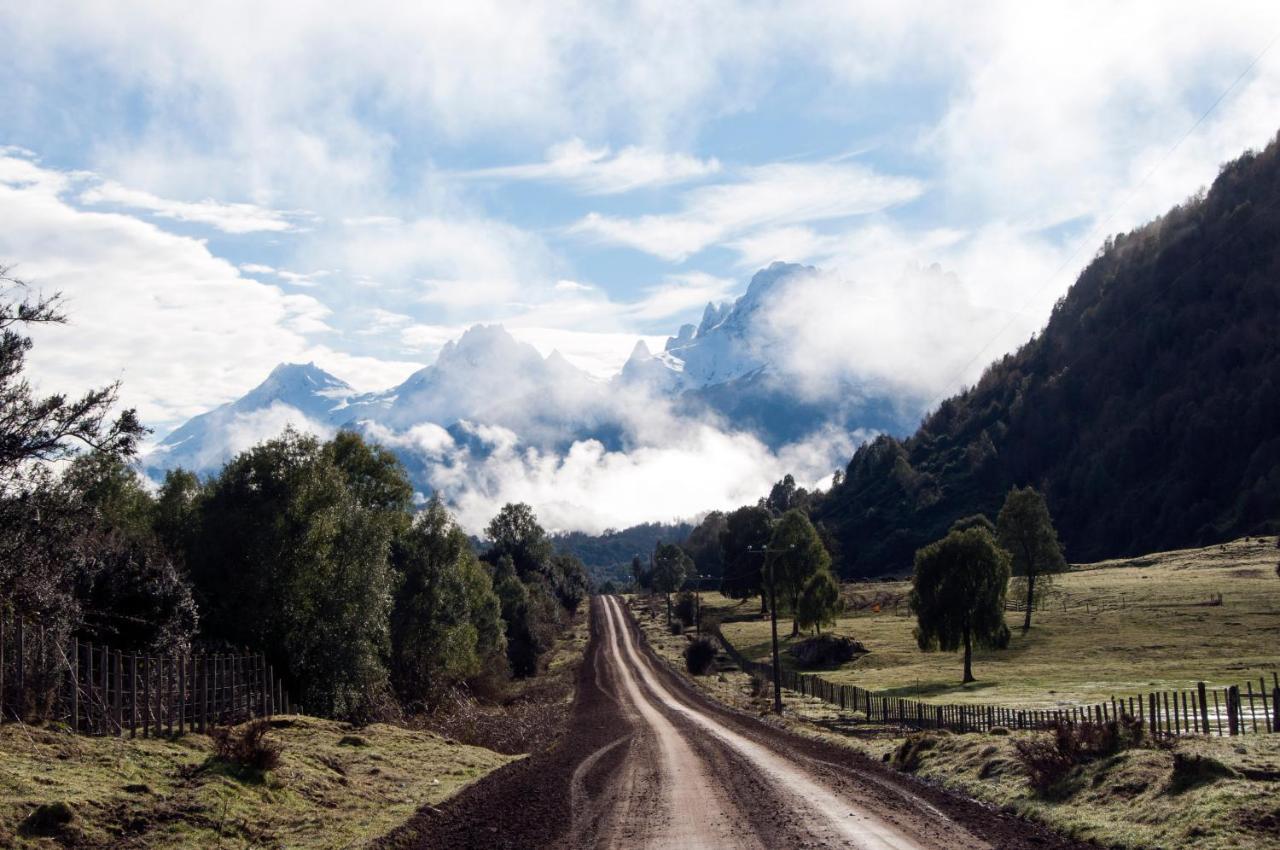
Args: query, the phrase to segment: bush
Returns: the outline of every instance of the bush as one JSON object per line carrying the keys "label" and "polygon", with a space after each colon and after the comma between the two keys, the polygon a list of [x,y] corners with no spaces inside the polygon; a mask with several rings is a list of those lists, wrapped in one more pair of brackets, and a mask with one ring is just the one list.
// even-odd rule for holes
{"label": "bush", "polygon": [[697,615],[697,601],[693,593],[689,592],[682,592],[677,596],[672,609],[673,617],[686,624],[695,622]]}
{"label": "bush", "polygon": [[211,733],[213,739],[215,756],[221,761],[241,768],[262,771],[271,770],[279,765],[281,750],[280,746],[266,740],[265,736],[270,724],[265,720],[259,719],[237,727],[215,727]]}
{"label": "bush", "polygon": [[716,654],[716,650],[712,641],[706,638],[699,638],[691,643],[685,650],[684,655],[688,671],[694,675],[704,675],[711,671]]}
{"label": "bush", "polygon": [[803,668],[834,666],[850,661],[857,655],[865,654],[869,651],[860,642],[848,637],[829,635],[824,635],[806,639],[793,645],[788,651],[797,660],[797,664]]}
{"label": "bush", "polygon": [[1141,721],[1125,720],[1100,723],[1086,721],[1074,724],[1059,723],[1049,737],[1041,736],[1014,741],[1015,751],[1033,789],[1042,796],[1048,793],[1056,786],[1077,766],[1111,754],[1141,741]]}
{"label": "bush", "polygon": [[915,772],[921,765],[921,754],[936,747],[938,739],[934,734],[918,733],[909,736],[902,742],[892,756],[892,763],[899,769],[906,772]]}
{"label": "bush", "polygon": [[64,802],[58,802],[41,804],[28,815],[21,823],[20,831],[24,836],[53,837],[60,833],[74,821],[75,815],[71,808]]}

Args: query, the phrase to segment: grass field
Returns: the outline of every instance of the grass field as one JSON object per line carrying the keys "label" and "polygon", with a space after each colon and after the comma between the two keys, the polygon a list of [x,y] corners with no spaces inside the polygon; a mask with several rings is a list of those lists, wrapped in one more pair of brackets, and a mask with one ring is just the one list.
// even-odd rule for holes
{"label": "grass field", "polygon": [[[1193,687],[1199,680],[1211,685],[1241,684],[1264,675],[1270,687],[1273,672],[1280,668],[1280,579],[1275,572],[1280,553],[1274,538],[1255,538],[1201,549],[1176,551],[1075,567],[1058,578],[1046,609],[1033,614],[1033,629],[1022,634],[1022,613],[1007,613],[1013,637],[1008,650],[975,652],[974,671],[978,681],[962,687],[960,654],[919,652],[912,634],[914,623],[905,603],[909,582],[852,584],[843,588],[848,608],[833,631],[859,639],[871,652],[838,669],[821,672],[826,679],[900,696],[955,703],[989,702],[1033,708],[1051,708],[1150,691]],[[766,659],[769,648],[768,620],[724,623],[723,634],[749,657]],[[741,603],[706,593],[703,610],[723,617],[758,612],[758,599]],[[779,622],[785,648],[790,642],[790,620]]]}
{"label": "grass field", "polygon": [[[243,773],[211,758],[210,738],[196,734],[174,739],[94,738],[10,723],[0,727],[0,840],[3,847],[116,847],[336,848],[358,845],[389,830],[425,804],[438,802],[468,783],[509,762],[512,757],[447,741],[433,734],[377,724],[355,731],[337,722],[301,717],[278,718],[268,738],[283,747],[281,765],[265,774]],[[41,805],[62,805],[73,816],[69,824],[54,830],[33,829],[28,817]]]}

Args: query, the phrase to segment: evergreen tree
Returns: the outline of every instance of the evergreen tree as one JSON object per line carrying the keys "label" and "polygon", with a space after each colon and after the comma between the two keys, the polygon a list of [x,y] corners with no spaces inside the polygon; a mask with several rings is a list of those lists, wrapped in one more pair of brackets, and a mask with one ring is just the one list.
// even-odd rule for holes
{"label": "evergreen tree", "polygon": [[950,532],[944,539],[923,548],[916,553],[910,608],[917,616],[916,638],[921,651],[964,651],[964,683],[972,682],[972,650],[974,646],[1000,648],[1007,645],[1009,633],[1004,621],[1004,599],[1010,573],[1008,556],[984,528]]}
{"label": "evergreen tree", "polygon": [[768,545],[770,551],[767,556],[766,569],[771,570],[779,594],[786,602],[793,615],[793,637],[799,634],[800,625],[795,616],[799,612],[800,600],[811,577],[830,568],[830,557],[823,545],[819,535],[807,516],[802,510],[793,508],[785,513],[778,521]]}
{"label": "evergreen tree", "polygon": [[671,609],[670,594],[679,590],[692,570],[692,562],[679,545],[659,542],[655,550],[654,559],[653,586],[656,591],[664,594],[666,601],[666,611],[667,625],[671,624]]}
{"label": "evergreen tree", "polygon": [[393,546],[392,562],[399,579],[391,615],[392,679],[402,702],[431,708],[452,685],[490,673],[506,672],[504,627],[501,618],[501,605],[487,572],[476,558],[467,536],[454,521],[438,497],[434,497]]}
{"label": "evergreen tree", "polygon": [[728,514],[720,539],[724,572],[721,584],[722,593],[732,598],[746,598],[757,594],[761,596],[763,613],[766,603],[766,595],[763,591],[762,571],[764,564],[764,558],[759,550],[767,545],[772,535],[772,519],[768,509],[755,505],[742,507]]}
{"label": "evergreen tree", "polygon": [[813,574],[806,583],[797,605],[795,623],[802,629],[815,629],[819,635],[823,625],[834,625],[837,615],[842,609],[839,584],[829,570],[825,569]]}
{"label": "evergreen tree", "polygon": [[997,520],[999,544],[1010,554],[1012,574],[1024,578],[1026,585],[1024,631],[1030,628],[1034,605],[1037,579],[1040,579],[1042,594],[1046,589],[1052,575],[1066,570],[1067,565],[1045,501],[1038,491],[1029,486],[1024,488],[1012,488],[1007,495]]}

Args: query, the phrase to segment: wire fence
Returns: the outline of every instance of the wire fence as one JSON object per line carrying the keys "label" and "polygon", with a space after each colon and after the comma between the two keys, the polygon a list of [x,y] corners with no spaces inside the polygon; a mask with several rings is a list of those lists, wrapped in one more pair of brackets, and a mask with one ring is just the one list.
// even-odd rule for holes
{"label": "wire fence", "polygon": [[[1063,723],[1108,722],[1125,716],[1143,721],[1153,734],[1229,736],[1280,732],[1280,675],[1273,670],[1270,683],[1260,676],[1255,690],[1253,679],[1241,685],[1210,688],[1202,681],[1193,689],[1160,691],[1055,709],[1028,709],[992,704],[938,704],[874,692],[857,686],[835,683],[818,676],[784,668],[780,672],[781,687],[828,702],[844,710],[863,713],[867,721],[923,729],[947,729],[954,732],[983,732],[999,726],[1013,730],[1052,729]],[[772,682],[772,663],[754,661],[744,656],[716,627],[713,634],[741,670],[756,678]]]}
{"label": "wire fence", "polygon": [[301,707],[292,704],[287,690],[263,654],[177,651],[169,653],[129,653],[73,638],[55,639],[40,625],[8,611],[0,604],[0,723],[38,719],[65,723],[70,729],[82,734],[151,737],[207,731],[211,727],[279,714],[303,713]]}

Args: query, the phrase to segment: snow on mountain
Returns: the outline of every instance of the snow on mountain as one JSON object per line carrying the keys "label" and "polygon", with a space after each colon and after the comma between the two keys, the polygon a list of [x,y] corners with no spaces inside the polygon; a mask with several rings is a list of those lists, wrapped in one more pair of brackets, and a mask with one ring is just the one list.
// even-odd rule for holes
{"label": "snow on mountain", "polygon": [[287,425],[322,433],[335,430],[359,411],[372,416],[386,404],[374,395],[359,393],[346,383],[313,364],[278,364],[263,382],[239,399],[196,416],[171,433],[143,458],[144,468],[152,475],[177,467],[204,471],[215,469],[236,452],[280,431]]}
{"label": "snow on mountain", "polygon": [[[176,465],[210,474],[235,453],[275,435],[287,425],[326,436],[343,427],[353,427],[397,451],[423,492],[442,476],[452,481],[477,473],[483,461],[501,456],[509,463],[525,463],[530,451],[545,459],[582,460],[581,447],[589,444],[609,453],[647,450],[685,440],[703,425],[777,451],[815,440],[828,446],[868,430],[907,431],[918,414],[862,386],[842,384],[821,398],[801,395],[786,368],[790,340],[780,338],[767,321],[789,281],[804,280],[815,269],[776,262],[753,276],[744,295],[731,303],[707,305],[699,325],[684,324],[658,353],[639,341],[620,373],[607,382],[592,377],[555,352],[544,358],[533,346],[520,342],[499,325],[476,325],[443,347],[436,361],[386,391],[363,394],[313,364],[282,364],[246,396],[196,417],[169,435],[143,460],[145,470],[155,478]],[[512,473],[489,473],[495,482]]]}
{"label": "snow on mountain", "polygon": [[745,294],[734,302],[719,305],[707,304],[700,325],[683,325],[675,337],[668,338],[663,354],[654,357],[641,342],[632,354],[619,377],[623,383],[638,381],[673,394],[698,390],[739,380],[767,368],[772,362],[768,350],[768,339],[760,333],[759,314],[771,296],[790,277],[815,272],[812,267],[776,262],[754,275]]}

